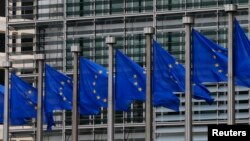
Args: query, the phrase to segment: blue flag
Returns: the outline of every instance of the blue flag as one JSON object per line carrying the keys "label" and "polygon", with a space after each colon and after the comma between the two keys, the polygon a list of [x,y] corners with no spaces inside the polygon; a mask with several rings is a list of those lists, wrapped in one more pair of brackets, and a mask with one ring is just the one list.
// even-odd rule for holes
{"label": "blue flag", "polygon": [[3,122],[4,116],[4,86],[0,85],[0,124],[4,123]]}
{"label": "blue flag", "polygon": [[95,115],[100,113],[100,107],[107,108],[107,103],[108,83],[108,74],[106,68],[103,67],[91,61],[84,58],[80,58],[80,80],[79,84],[80,94],[80,99],[79,103],[80,114],[87,115]]}
{"label": "blue flag", "polygon": [[71,110],[72,108],[71,104],[72,100],[72,96],[73,88],[72,79],[64,74],[59,72],[48,65],[46,63],[45,68],[45,97],[44,99],[45,115],[48,122],[48,129],[49,131],[54,124],[54,121],[53,121],[49,119],[53,118],[53,111],[56,110]]}
{"label": "blue flag", "polygon": [[[13,72],[11,75],[11,80],[10,99],[10,104],[11,110],[10,115],[11,119],[30,118],[36,118],[37,116],[37,100],[38,98],[37,89],[31,86],[31,85],[24,81],[16,75]],[[44,117],[45,115],[46,117],[44,121],[44,122],[48,124],[48,130],[50,130],[52,124],[53,126],[54,122],[54,121],[52,117],[53,116],[53,112],[49,113],[45,111]]]}
{"label": "blue flag", "polygon": [[192,32],[192,39],[193,69],[193,75],[196,80],[201,83],[204,82],[226,82],[227,80],[227,60],[228,62],[227,55],[227,49],[224,48],[218,45],[212,41],[208,39],[197,31],[193,29]]}
{"label": "blue flag", "polygon": [[116,81],[115,82],[116,106],[116,110],[121,111],[128,111],[128,109],[131,103],[136,100],[141,101],[145,101],[146,80],[145,71],[145,70],[136,63],[122,53],[118,50],[116,50],[116,73],[115,77]]}
{"label": "blue flag", "polygon": [[71,110],[72,108],[72,99],[73,87],[72,78],[69,77],[62,73],[61,73],[53,68],[46,64],[45,67],[45,109],[47,112],[51,112],[55,110]]}
{"label": "blue flag", "polygon": [[36,118],[37,114],[37,89],[33,87],[29,84],[25,82],[20,78],[13,73],[11,75],[11,84],[10,97],[11,115],[12,118]]}
{"label": "blue flag", "polygon": [[[159,91],[163,91],[170,92],[174,91],[175,92],[184,92],[185,90],[185,70],[183,66],[177,62],[175,58],[162,48],[160,44],[155,41],[154,41],[153,45],[154,49],[154,87],[156,90],[158,86]],[[209,92],[203,85],[198,83],[195,81],[191,83],[193,83],[193,98],[198,99],[202,99],[206,101],[206,102],[210,104],[213,102],[213,98],[211,98]],[[174,103],[177,104],[177,103],[178,102]]]}
{"label": "blue flag", "polygon": [[[3,124],[4,116],[4,86],[0,85],[0,124]],[[24,118],[11,118],[10,121],[10,125],[16,125],[14,126],[23,125],[27,124],[28,119]]]}
{"label": "blue flag", "polygon": [[242,86],[249,87],[250,87],[250,48],[250,42],[243,30],[240,26],[237,20],[235,18],[234,23],[234,52],[235,58],[234,62],[235,66],[235,74],[237,82],[237,84]]}

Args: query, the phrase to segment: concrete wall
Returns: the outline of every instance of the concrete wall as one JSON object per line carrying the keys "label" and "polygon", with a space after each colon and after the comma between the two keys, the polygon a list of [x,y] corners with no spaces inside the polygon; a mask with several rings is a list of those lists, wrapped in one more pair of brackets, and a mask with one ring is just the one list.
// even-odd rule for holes
{"label": "concrete wall", "polygon": [[4,17],[0,17],[0,33],[5,33],[6,27],[6,18]]}

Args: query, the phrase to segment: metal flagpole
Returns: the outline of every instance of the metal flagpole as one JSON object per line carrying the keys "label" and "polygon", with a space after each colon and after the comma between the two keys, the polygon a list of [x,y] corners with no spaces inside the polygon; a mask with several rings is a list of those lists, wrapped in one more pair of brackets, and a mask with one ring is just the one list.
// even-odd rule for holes
{"label": "metal flagpole", "polygon": [[108,137],[108,141],[114,141],[114,109],[114,102],[113,79],[113,56],[114,52],[113,49],[113,45],[116,44],[116,40],[115,37],[108,36],[110,37],[106,37],[105,42],[108,46],[109,49],[108,50],[109,57],[108,60],[108,73],[109,71],[108,80],[108,133],[107,131]]}
{"label": "metal flagpole", "polygon": [[73,99],[72,122],[72,141],[78,141],[78,104],[79,100],[78,87],[79,80],[78,79],[79,61],[79,57],[80,47],[78,46],[73,45],[71,48],[71,52],[73,52],[73,69],[74,67],[73,72]]}
{"label": "metal flagpole", "polygon": [[37,132],[36,141],[43,141],[43,77],[44,63],[45,55],[43,54],[36,54],[35,56],[35,60],[39,61],[38,62],[38,96],[37,113]]}
{"label": "metal flagpole", "polygon": [[185,16],[184,18],[183,16],[183,23],[185,26],[185,70],[186,68],[185,75],[185,141],[192,141],[192,93],[191,74],[191,26],[194,22],[194,18]]}
{"label": "metal flagpole", "polygon": [[[8,8],[5,8],[6,27],[5,36],[5,49],[6,57],[5,55],[6,62],[3,62],[2,66],[5,70],[5,89],[4,106],[4,115],[3,136],[3,141],[9,141],[9,108],[9,70],[11,66],[11,62],[9,62],[9,36],[9,13]],[[5,0],[5,7],[9,7],[9,1],[7,0]]]}
{"label": "metal flagpole", "polygon": [[152,95],[152,70],[153,72],[152,63],[152,49],[153,51],[152,44],[152,36],[155,32],[155,29],[152,27],[146,27],[145,29],[144,27],[144,32],[146,40],[146,70],[147,68],[146,77],[146,127],[145,131],[146,135],[146,140],[144,141],[153,141],[153,112]]}
{"label": "metal flagpole", "polygon": [[2,65],[1,68],[4,68],[5,72],[5,84],[4,99],[4,121],[3,130],[4,128],[3,133],[3,141],[9,141],[9,112],[10,114],[9,107],[10,107],[9,104],[9,71],[12,65],[11,62],[7,61],[4,61],[6,62],[2,62],[4,63],[0,65]]}
{"label": "metal flagpole", "polygon": [[66,112],[64,109],[62,112],[62,141],[65,141],[66,135],[66,130],[65,128],[66,124],[66,120],[65,122],[66,118],[66,114],[65,116]]}
{"label": "metal flagpole", "polygon": [[234,58],[233,51],[233,44],[234,46],[233,40],[234,40],[233,36],[234,28],[233,24],[234,16],[234,11],[235,13],[237,9],[237,5],[231,4],[227,4],[229,5],[225,5],[225,10],[228,14],[228,125],[234,125],[235,123],[235,86],[234,81],[235,83],[234,76],[234,66],[233,62]]}

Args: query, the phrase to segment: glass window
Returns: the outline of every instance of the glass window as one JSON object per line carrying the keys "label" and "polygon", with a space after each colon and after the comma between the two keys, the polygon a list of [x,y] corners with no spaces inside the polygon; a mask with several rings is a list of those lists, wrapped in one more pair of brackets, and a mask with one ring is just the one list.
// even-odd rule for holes
{"label": "glass window", "polygon": [[109,1],[105,0],[96,0],[95,5],[96,6],[95,9],[96,15],[108,15],[110,12],[110,8],[109,10],[110,4],[109,6]]}
{"label": "glass window", "polygon": [[139,13],[152,12],[153,8],[153,1],[151,0],[127,0],[127,5],[126,9],[127,13]]}
{"label": "glass window", "polygon": [[32,52],[33,50],[33,38],[23,37],[21,39],[22,46],[21,47],[21,51],[24,52]]}
{"label": "glass window", "polygon": [[110,4],[111,14],[122,14],[124,10],[124,2],[121,0],[110,0]]}

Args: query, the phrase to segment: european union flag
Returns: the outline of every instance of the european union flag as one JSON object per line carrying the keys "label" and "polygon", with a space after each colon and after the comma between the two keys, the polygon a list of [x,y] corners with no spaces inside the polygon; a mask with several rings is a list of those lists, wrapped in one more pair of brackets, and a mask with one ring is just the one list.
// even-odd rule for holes
{"label": "european union flag", "polygon": [[71,110],[72,108],[72,99],[73,87],[72,78],[69,77],[62,73],[61,73],[53,68],[46,64],[45,67],[45,109],[47,112],[51,112],[55,110]]}
{"label": "european union flag", "polygon": [[250,48],[250,42],[248,38],[245,33],[236,19],[234,21],[234,52],[235,58],[234,62],[235,66],[235,74],[237,82],[237,84],[242,86],[249,87],[250,87]]}
{"label": "european union flag", "polygon": [[[160,44],[155,41],[153,42],[154,50],[154,88],[157,89],[158,87],[159,91],[165,92],[163,91],[169,92],[173,92],[171,91],[178,92],[184,92],[185,90],[185,70],[183,66],[177,62],[175,58],[162,48]],[[193,83],[193,98],[206,100],[207,103],[211,104],[214,100],[210,97],[209,92],[203,85],[198,83],[195,80]],[[174,104],[177,105],[177,100],[176,102],[177,97],[172,97]]]}
{"label": "european union flag", "polygon": [[10,98],[11,114],[11,118],[36,118],[37,114],[37,89],[25,82],[20,78],[13,73],[11,75],[11,83]]}
{"label": "european union flag", "polygon": [[[36,118],[37,116],[37,100],[38,98],[37,89],[33,87],[29,84],[24,81],[16,75],[13,72],[11,75],[11,80],[10,99],[10,104],[11,110],[10,115],[11,119],[17,120],[21,119],[32,118]],[[52,115],[52,112],[49,113],[45,111],[45,115],[46,117],[44,121],[46,123],[47,121],[48,126],[48,130],[50,130],[52,124],[53,126],[54,122]]]}
{"label": "european union flag", "polygon": [[4,116],[4,86],[0,85],[0,124],[4,123],[3,122]]}
{"label": "european union flag", "polygon": [[[0,85],[0,124],[3,124],[4,116],[4,86]],[[25,118],[11,118],[10,121],[10,125],[16,125],[14,126],[23,125],[27,124],[27,121],[29,121]],[[11,113],[11,110],[10,111]]]}
{"label": "european union flag", "polygon": [[84,58],[80,58],[80,83],[79,81],[80,87],[80,109],[80,114],[87,115],[92,115],[99,114],[100,112],[100,107],[107,108],[107,104],[108,84],[108,74],[107,69],[91,61]]}
{"label": "european union flag", "polygon": [[192,39],[193,69],[193,75],[196,80],[201,83],[204,82],[226,82],[227,80],[227,61],[228,63],[227,54],[227,49],[224,48],[218,45],[204,36],[194,29],[192,31]]}
{"label": "european union flag", "polygon": [[64,74],[54,69],[48,65],[46,63],[45,68],[45,96],[44,100],[45,114],[48,126],[48,129],[49,131],[54,124],[54,123],[55,122],[50,119],[53,118],[53,111],[56,110],[71,110],[72,108],[72,98],[73,86],[72,79]]}
{"label": "european union flag", "polygon": [[116,110],[121,111],[127,111],[131,103],[136,100],[141,101],[145,101],[146,80],[145,71],[143,68],[126,56],[121,52],[118,50],[116,50],[116,73],[115,77],[116,81],[115,82]]}

